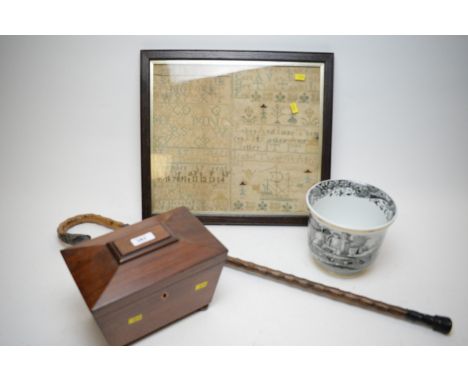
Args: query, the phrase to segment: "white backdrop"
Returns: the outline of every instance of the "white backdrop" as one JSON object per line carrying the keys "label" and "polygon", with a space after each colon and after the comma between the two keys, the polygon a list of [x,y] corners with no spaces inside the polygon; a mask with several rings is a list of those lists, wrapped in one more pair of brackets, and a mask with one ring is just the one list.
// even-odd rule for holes
{"label": "white backdrop", "polygon": [[[212,226],[208,228],[229,248],[230,254],[377,299],[430,314],[451,315],[455,325],[451,335],[444,336],[420,326],[356,308],[225,267],[209,310],[197,313],[142,340],[138,344],[406,344],[468,344],[468,259],[465,239],[468,227],[468,39],[464,37],[164,37],[0,37],[0,171],[1,177],[0,220],[0,344],[106,344],[58,252],[62,246],[54,234],[59,222],[72,215],[91,211],[131,223],[141,219],[141,197],[139,135],[139,50],[144,49],[224,49],[335,52],[335,72],[332,162],[332,177],[361,179],[385,189],[397,202],[400,214],[388,234],[375,265],[357,277],[336,277],[317,268],[307,249],[305,227],[254,227]],[[80,229],[97,235],[105,230],[85,225]]]}

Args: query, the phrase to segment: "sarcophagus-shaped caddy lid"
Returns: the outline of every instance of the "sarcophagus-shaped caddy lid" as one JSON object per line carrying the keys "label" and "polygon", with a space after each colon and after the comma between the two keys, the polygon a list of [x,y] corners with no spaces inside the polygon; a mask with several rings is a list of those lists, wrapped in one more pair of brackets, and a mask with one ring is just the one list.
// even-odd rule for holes
{"label": "sarcophagus-shaped caddy lid", "polygon": [[[184,207],[146,219],[141,222],[79,244],[61,251],[64,259],[86,303],[95,316],[114,312],[122,307],[139,301],[141,298],[210,268],[224,263],[227,255],[227,249],[205,228],[203,224]],[[214,284],[216,283],[220,271],[218,271]]]}

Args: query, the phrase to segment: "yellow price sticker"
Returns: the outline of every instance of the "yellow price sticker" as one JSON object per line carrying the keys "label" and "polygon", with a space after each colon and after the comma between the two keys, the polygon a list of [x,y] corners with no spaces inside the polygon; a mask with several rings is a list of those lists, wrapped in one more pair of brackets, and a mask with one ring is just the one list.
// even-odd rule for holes
{"label": "yellow price sticker", "polygon": [[292,102],[291,104],[290,102],[290,108],[292,113],[295,114],[299,112],[298,106],[297,106],[296,102]]}
{"label": "yellow price sticker", "polygon": [[208,285],[208,281],[205,281],[196,285],[195,286],[195,291],[196,291],[200,290],[204,288]]}
{"label": "yellow price sticker", "polygon": [[139,314],[138,314],[132,317],[128,318],[128,325],[131,325],[142,320],[143,316],[141,313]]}
{"label": "yellow price sticker", "polygon": [[305,75],[304,73],[297,73],[294,75],[294,79],[297,81],[305,81],[306,76]]}

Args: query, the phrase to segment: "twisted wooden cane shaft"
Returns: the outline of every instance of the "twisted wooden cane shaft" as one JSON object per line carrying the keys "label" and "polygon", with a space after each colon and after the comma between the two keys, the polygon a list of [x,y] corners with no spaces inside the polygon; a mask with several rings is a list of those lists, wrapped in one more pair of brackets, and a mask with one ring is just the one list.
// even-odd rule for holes
{"label": "twisted wooden cane shaft", "polygon": [[310,290],[319,294],[348,303],[370,309],[400,317],[405,317],[407,310],[400,307],[388,304],[362,296],[348,292],[293,275],[285,273],[281,271],[273,269],[240,259],[228,256],[227,262],[235,267],[243,269],[247,271],[273,278],[291,285]]}
{"label": "twisted wooden cane shaft", "polygon": [[[444,334],[448,334],[452,327],[452,322],[450,318],[442,316],[434,316],[421,313],[403,308],[332,287],[286,273],[234,257],[227,256],[227,263],[232,266],[261,276],[268,277],[287,283],[289,285],[306,289],[327,297],[364,308],[391,315],[399,318],[403,318],[429,326],[434,330]],[[64,242],[72,245],[84,240],[89,240],[91,236],[78,234],[71,234],[66,231],[77,225],[85,223],[93,223],[105,226],[111,229],[116,229],[126,226],[127,224],[105,217],[93,214],[84,214],[75,216],[66,220],[60,224],[57,230],[58,237]]]}
{"label": "twisted wooden cane shaft", "polygon": [[292,286],[297,286],[314,292],[327,297],[364,308],[391,315],[400,318],[404,318],[414,322],[420,323],[430,327],[434,330],[447,335],[451,330],[452,326],[452,322],[449,317],[433,315],[434,316],[403,308],[359,295],[322,284],[277,270],[273,269],[240,259],[228,256],[227,262],[235,267],[284,282]]}

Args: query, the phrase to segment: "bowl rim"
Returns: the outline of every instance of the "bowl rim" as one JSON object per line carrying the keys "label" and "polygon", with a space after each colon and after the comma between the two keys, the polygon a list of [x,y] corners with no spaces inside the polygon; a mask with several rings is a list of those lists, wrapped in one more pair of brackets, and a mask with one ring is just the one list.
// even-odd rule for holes
{"label": "bowl rim", "polygon": [[[317,183],[310,187],[306,193],[306,203],[310,214],[314,216],[318,221],[336,230],[341,231],[352,234],[364,234],[382,231],[385,231],[389,226],[393,224],[396,218],[398,213],[398,209],[396,204],[393,198],[386,192],[381,189],[381,188],[369,183],[356,180],[340,178],[338,179],[329,179],[323,180]],[[328,182],[338,182],[341,181],[345,181],[356,184],[365,186],[369,186],[377,188],[380,192],[384,193],[393,203],[395,207],[395,212],[393,216],[389,221],[384,224],[380,225],[370,228],[361,229],[349,227],[337,224],[324,217],[315,210],[310,203],[309,196],[313,189],[322,184]]]}

